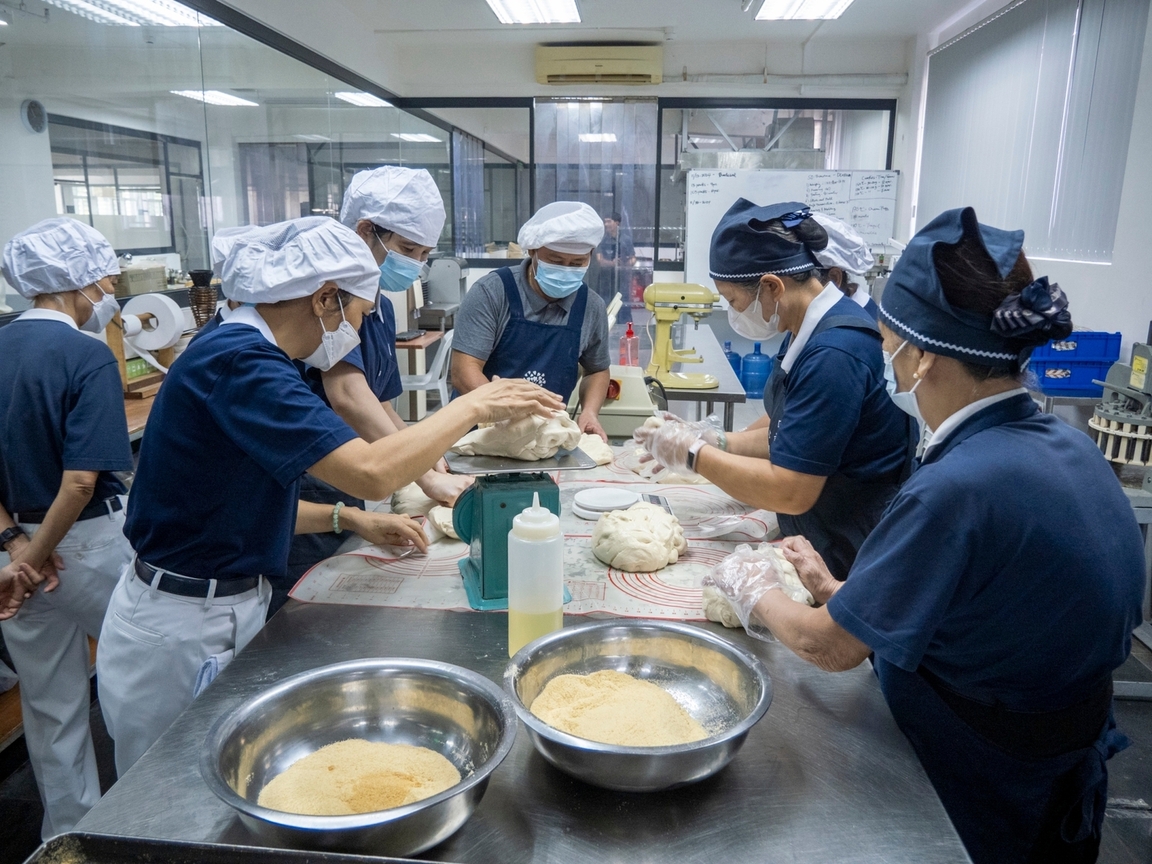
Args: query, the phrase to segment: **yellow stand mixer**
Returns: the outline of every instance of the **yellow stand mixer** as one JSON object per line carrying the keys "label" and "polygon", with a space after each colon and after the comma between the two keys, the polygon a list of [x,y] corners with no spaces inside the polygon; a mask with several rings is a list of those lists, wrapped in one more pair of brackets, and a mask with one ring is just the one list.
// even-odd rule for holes
{"label": "yellow stand mixer", "polygon": [[703,363],[695,349],[676,350],[673,346],[671,328],[685,312],[695,319],[695,329],[698,329],[700,320],[709,316],[715,304],[719,303],[719,296],[704,286],[690,283],[653,283],[644,292],[645,307],[654,313],[656,328],[651,360],[646,370],[648,375],[654,377],[667,387],[673,389],[711,389],[719,387],[718,379],[714,375],[699,373],[676,373],[671,371],[674,363]]}

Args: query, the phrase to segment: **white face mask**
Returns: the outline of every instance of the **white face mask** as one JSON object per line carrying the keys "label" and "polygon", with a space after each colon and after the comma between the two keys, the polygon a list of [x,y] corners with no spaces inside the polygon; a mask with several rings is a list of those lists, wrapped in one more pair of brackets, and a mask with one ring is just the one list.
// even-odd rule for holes
{"label": "white face mask", "polygon": [[915,392],[923,380],[917,380],[915,385],[907,392],[897,392],[898,386],[895,376],[893,364],[894,358],[908,343],[906,339],[893,354],[883,351],[884,367],[884,375],[888,392],[890,397],[897,407],[918,421],[923,429],[925,425],[918,404]]}
{"label": "white face mask", "polygon": [[93,306],[92,313],[79,329],[92,333],[101,333],[113,319],[119,307],[114,294],[107,294],[99,285],[95,285],[103,296],[95,304],[81,291],[81,295]]}
{"label": "white face mask", "polygon": [[727,311],[729,324],[738,335],[753,341],[762,341],[767,339],[778,332],[779,317],[778,312],[778,301],[770,319],[765,321],[762,314],[762,310],[759,298],[761,289],[757,289],[756,299],[742,312],[737,312],[730,303]]}
{"label": "white face mask", "polygon": [[342,322],[335,330],[331,332],[324,330],[323,320],[319,319],[323,333],[321,342],[317,349],[304,359],[304,363],[321,371],[328,371],[351,351],[360,344],[360,337],[344,317],[344,311],[342,302],[339,298]]}

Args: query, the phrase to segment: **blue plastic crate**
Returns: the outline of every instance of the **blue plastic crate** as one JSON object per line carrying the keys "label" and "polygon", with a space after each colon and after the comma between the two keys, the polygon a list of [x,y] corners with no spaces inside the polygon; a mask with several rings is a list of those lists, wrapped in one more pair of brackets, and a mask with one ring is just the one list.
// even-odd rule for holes
{"label": "blue plastic crate", "polygon": [[1037,360],[1035,352],[1027,369],[1036,375],[1039,387],[1043,392],[1052,395],[1082,396],[1087,397],[1102,396],[1102,387],[1092,384],[1093,380],[1105,380],[1109,370],[1117,358],[1110,359],[1088,360],[1059,359]]}
{"label": "blue plastic crate", "polygon": [[1121,332],[1112,333],[1101,331],[1074,331],[1065,339],[1048,343],[1033,350],[1032,357],[1033,362],[1053,359],[1061,361],[1081,360],[1108,361],[1109,365],[1119,359],[1122,337]]}

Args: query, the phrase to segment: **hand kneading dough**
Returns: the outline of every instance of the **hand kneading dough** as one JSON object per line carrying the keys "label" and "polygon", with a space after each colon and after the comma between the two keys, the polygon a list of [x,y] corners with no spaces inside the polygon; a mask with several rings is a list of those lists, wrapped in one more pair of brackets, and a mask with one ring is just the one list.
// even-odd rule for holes
{"label": "hand kneading dough", "polygon": [[464,436],[451,448],[451,452],[461,455],[474,456],[486,455],[532,461],[536,461],[553,457],[560,449],[571,450],[579,445],[582,433],[577,425],[562,411],[550,418],[546,418],[534,415],[513,421],[501,421],[490,427],[477,429]]}
{"label": "hand kneading dough", "polygon": [[581,437],[579,447],[583,452],[595,461],[598,466],[606,465],[612,462],[614,458],[613,448],[597,435],[584,433]]}
{"label": "hand kneading dough", "polygon": [[[641,477],[662,484],[687,485],[704,485],[711,482],[699,474],[692,473],[682,474],[665,469],[656,475],[657,463],[653,461],[637,462],[631,469]],[[666,422],[663,417],[653,416],[646,419],[643,425],[645,428],[654,429],[660,428]],[[637,456],[646,452],[642,447],[636,450]]]}
{"label": "hand kneading dough", "polygon": [[[811,606],[815,606],[815,600],[811,594],[804,586],[795,568],[780,551],[778,547],[763,542],[756,550],[756,554],[772,554],[781,568],[782,591],[793,600]],[[703,589],[703,611],[707,619],[731,628],[739,628],[743,626],[727,597],[716,586],[706,585]],[[748,552],[741,553],[740,546],[735,554],[749,554],[749,547],[741,547]]]}
{"label": "hand kneading dough", "polygon": [[688,743],[709,737],[707,731],[666,691],[657,685],[614,670],[605,670],[586,675],[564,674],[551,679],[529,708],[534,715],[556,729],[588,740],[623,746],[665,746]]}
{"label": "hand kneading dough", "polygon": [[454,528],[453,523],[453,508],[437,505],[432,507],[426,517],[438,531],[450,538],[459,540],[459,537]]}
{"label": "hand kneading dough", "polygon": [[270,781],[260,792],[258,805],[283,812],[310,815],[347,815],[373,812],[394,808],[433,796],[459,783],[462,777],[453,764],[441,754],[427,748],[348,739],[324,747],[298,760]]}
{"label": "hand kneading dough", "polygon": [[437,506],[437,502],[426,495],[416,483],[410,483],[393,493],[391,501],[391,511],[396,514],[405,515],[412,517],[427,516],[432,509]]}
{"label": "hand kneading dough", "polygon": [[593,552],[599,560],[616,569],[629,572],[653,572],[677,561],[688,545],[678,520],[656,505],[641,501],[626,510],[614,510],[602,515],[593,530],[592,543]]}

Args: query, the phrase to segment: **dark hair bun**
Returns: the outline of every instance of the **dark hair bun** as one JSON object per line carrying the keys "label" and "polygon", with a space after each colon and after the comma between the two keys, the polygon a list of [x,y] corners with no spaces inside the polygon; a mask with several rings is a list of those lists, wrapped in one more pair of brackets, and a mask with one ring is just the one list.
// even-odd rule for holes
{"label": "dark hair bun", "polygon": [[829,241],[829,237],[824,227],[813,218],[809,217],[800,222],[793,230],[797,238],[812,252],[820,251],[826,248]]}

